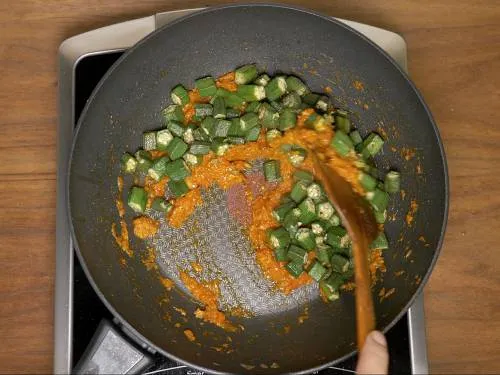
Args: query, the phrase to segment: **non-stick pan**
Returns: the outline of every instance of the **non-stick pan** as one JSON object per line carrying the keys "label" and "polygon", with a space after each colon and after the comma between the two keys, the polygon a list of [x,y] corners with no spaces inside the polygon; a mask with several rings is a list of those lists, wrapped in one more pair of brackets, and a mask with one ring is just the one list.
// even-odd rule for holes
{"label": "non-stick pan", "polygon": [[[227,373],[274,373],[311,371],[338,362],[355,351],[355,319],[352,293],[343,293],[340,300],[327,304],[323,302],[314,286],[305,287],[287,297],[275,291],[259,270],[242,226],[228,213],[227,192],[214,188],[203,193],[205,202],[181,229],[175,230],[163,223],[159,236],[151,243],[130,239],[134,256],[130,258],[119,249],[111,234],[111,225],[119,220],[115,202],[118,196],[119,158],[124,151],[139,149],[142,132],[161,127],[160,111],[169,103],[169,90],[179,82],[189,86],[197,78],[207,75],[218,76],[246,63],[256,63],[261,69],[271,73],[283,72],[299,75],[314,91],[321,92],[328,86],[335,104],[349,111],[357,128],[364,134],[376,130],[388,139],[384,150],[375,160],[382,171],[394,168],[402,172],[404,193],[392,199],[390,210],[392,214],[385,228],[391,245],[384,255],[387,271],[373,289],[378,329],[387,330],[402,316],[424,285],[437,258],[447,218],[448,192],[445,156],[436,125],[416,88],[390,57],[367,39],[343,24],[310,11],[275,5],[239,5],[204,10],[168,25],[147,37],[125,53],[100,82],[80,118],[70,163],[69,202],[73,236],[82,264],[97,293],[121,323],[142,342],[158,352],[201,369]],[[245,328],[233,334],[195,318],[193,313],[197,306],[179,279],[178,270],[190,270],[189,263],[195,260],[201,261],[204,271],[197,278],[203,281],[218,279],[221,284],[221,309],[243,307],[252,317],[231,317],[232,321]],[[143,261],[148,246],[156,247],[158,272],[147,271]],[[174,280],[178,287],[168,293],[159,280],[159,274]],[[197,338],[194,343],[186,339],[183,329],[191,329]],[[405,219],[409,210],[414,210],[413,221]],[[129,224],[133,216],[128,212],[125,219]],[[125,179],[126,188],[133,182]]]}

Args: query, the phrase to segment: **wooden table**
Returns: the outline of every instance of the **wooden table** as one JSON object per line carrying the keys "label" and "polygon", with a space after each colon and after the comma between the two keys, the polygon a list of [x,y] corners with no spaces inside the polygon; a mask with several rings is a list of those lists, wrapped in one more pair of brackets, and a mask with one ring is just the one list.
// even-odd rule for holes
{"label": "wooden table", "polygon": [[[407,40],[410,73],[433,112],[445,143],[451,180],[451,207],[447,234],[442,254],[426,290],[425,297],[429,356],[432,373],[500,373],[500,172],[500,123],[497,111],[500,103],[500,1],[427,0],[413,1],[365,0],[346,1],[318,0],[292,1],[338,17],[367,23],[400,33]],[[68,0],[0,1],[0,154],[3,158],[0,164],[0,255],[2,260],[0,275],[0,372],[47,373],[51,371],[53,351],[53,303],[55,238],[57,85],[56,48],[67,37],[101,26],[162,11],[207,5],[202,1]]]}

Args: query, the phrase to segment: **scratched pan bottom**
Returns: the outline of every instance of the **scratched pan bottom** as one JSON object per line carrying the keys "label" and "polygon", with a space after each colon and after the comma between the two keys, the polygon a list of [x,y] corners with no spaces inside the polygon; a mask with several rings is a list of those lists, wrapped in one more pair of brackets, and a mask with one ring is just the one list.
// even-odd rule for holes
{"label": "scratched pan bottom", "polygon": [[[298,307],[319,296],[318,288],[313,284],[302,287],[287,295],[277,290],[271,281],[266,278],[256,260],[255,253],[243,226],[238,222],[234,210],[228,204],[228,192],[216,187],[202,191],[203,204],[195,210],[181,228],[172,228],[161,215],[156,216],[161,222],[159,232],[151,242],[156,252],[157,262],[164,275],[174,281],[180,289],[190,294],[180,279],[179,271],[183,270],[199,281],[218,280],[220,289],[219,307],[224,311],[240,308],[254,316],[280,313]],[[196,262],[202,266],[201,272],[193,272],[191,262]],[[237,211],[237,215],[246,215],[240,211]]]}

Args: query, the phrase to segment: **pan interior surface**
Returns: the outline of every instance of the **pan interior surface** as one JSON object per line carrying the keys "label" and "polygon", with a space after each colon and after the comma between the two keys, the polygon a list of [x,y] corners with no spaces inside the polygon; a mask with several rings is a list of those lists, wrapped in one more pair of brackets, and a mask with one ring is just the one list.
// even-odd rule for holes
{"label": "pan interior surface", "polygon": [[[404,195],[392,198],[389,211],[393,214],[385,228],[391,246],[384,255],[387,270],[374,288],[374,296],[381,296],[393,289],[390,297],[375,300],[378,329],[386,329],[405,310],[427,278],[439,251],[447,213],[447,184],[445,163],[439,136],[428,111],[414,87],[389,58],[360,35],[328,18],[283,6],[243,5],[206,10],[173,23],[149,36],[125,54],[100,83],[81,117],[70,163],[69,202],[73,234],[79,256],[98,293],[113,312],[146,342],[171,357],[202,369],[228,373],[275,373],[307,371],[339,361],[355,349],[355,323],[353,295],[345,292],[336,303],[324,304],[312,284],[286,297],[275,291],[257,266],[242,226],[231,216],[226,203],[228,193],[214,187],[204,193],[205,202],[181,228],[175,230],[162,223],[161,236],[148,244],[131,237],[132,258],[125,256],[112,239],[111,225],[118,221],[115,201],[119,195],[116,183],[119,172],[119,159],[124,151],[139,149],[142,132],[162,127],[160,112],[170,101],[170,89],[180,82],[189,88],[196,78],[207,75],[218,76],[250,62],[269,74],[284,73],[300,76],[314,92],[323,92],[327,86],[336,105],[349,111],[355,125],[363,135],[375,130],[386,135],[387,143],[375,162],[381,170],[396,169],[402,173]],[[203,262],[204,270],[198,277],[205,280],[220,280],[222,296],[221,307],[229,309],[242,306],[252,313],[252,318],[237,317],[229,319],[245,328],[232,334],[194,318],[196,306],[179,283],[179,289],[167,292],[156,275],[145,268],[143,262],[147,246],[156,246],[160,273],[178,281],[178,269],[188,269],[191,261]],[[185,338],[183,329],[191,329],[197,338],[194,343]],[[418,207],[409,224],[406,217],[413,203]],[[128,211],[124,219],[130,224],[133,215]],[[125,179],[125,187],[133,184],[132,179]]]}

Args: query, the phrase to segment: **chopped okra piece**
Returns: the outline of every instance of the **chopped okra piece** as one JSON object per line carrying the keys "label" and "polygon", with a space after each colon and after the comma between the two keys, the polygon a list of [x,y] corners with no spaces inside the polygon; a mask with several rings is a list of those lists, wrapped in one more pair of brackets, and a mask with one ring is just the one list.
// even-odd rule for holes
{"label": "chopped okra piece", "polygon": [[336,214],[335,213],[327,220],[329,224],[333,227],[339,226],[341,222],[340,219],[340,217]]}
{"label": "chopped okra piece", "polygon": [[195,113],[194,115],[196,119],[201,120],[206,117],[208,116],[212,116],[213,112],[213,107],[211,104],[205,103],[198,103],[194,105],[194,109]]}
{"label": "chopped okra piece", "polygon": [[259,120],[257,114],[253,113],[247,113],[241,117],[240,120],[240,124],[242,131],[246,132],[250,129],[257,126],[259,122]]}
{"label": "chopped okra piece", "polygon": [[305,225],[309,224],[314,221],[317,217],[316,212],[316,207],[314,201],[310,198],[306,198],[297,206],[300,210],[300,215],[299,220]]}
{"label": "chopped okra piece", "polygon": [[173,205],[169,202],[163,198],[159,197],[158,197],[153,200],[153,201],[151,205],[151,208],[156,211],[160,212],[167,213],[172,209]]}
{"label": "chopped okra piece", "polygon": [[294,147],[292,150],[287,153],[287,155],[290,161],[293,166],[298,167],[302,164],[307,156],[307,152],[306,150],[302,148]]}
{"label": "chopped okra piece", "polygon": [[299,228],[295,236],[295,238],[297,242],[300,246],[308,251],[310,251],[314,249],[316,245],[315,238],[314,234],[312,233],[311,229],[307,228]]}
{"label": "chopped okra piece", "polygon": [[388,241],[386,237],[385,233],[381,232],[373,241],[370,246],[371,249],[388,249],[389,247]]}
{"label": "chopped okra piece", "polygon": [[305,124],[308,127],[313,129],[317,131],[323,131],[329,127],[330,125],[323,116],[319,115],[318,113],[314,112],[306,119]]}
{"label": "chopped okra piece", "polygon": [[[349,118],[339,115],[335,115],[335,121],[336,127],[337,129],[342,131],[347,134],[351,131],[351,124]],[[352,136],[351,139],[352,141]]]}
{"label": "chopped okra piece", "polygon": [[259,137],[261,129],[260,125],[256,127],[254,127],[248,130],[245,136],[246,141],[248,142],[257,141]]}
{"label": "chopped okra piece", "polygon": [[315,280],[319,282],[323,277],[326,273],[326,268],[322,266],[320,262],[317,261],[313,263],[308,272],[309,276],[310,276]]}
{"label": "chopped okra piece", "polygon": [[129,192],[128,198],[127,202],[129,207],[136,213],[143,213],[146,208],[147,198],[147,194],[145,190],[141,187],[133,186]]}
{"label": "chopped okra piece", "polygon": [[214,117],[210,116],[205,118],[204,118],[199,127],[199,129],[203,130],[205,134],[209,137],[213,136],[214,132],[214,128],[216,127],[216,123],[220,120],[216,120]]}
{"label": "chopped okra piece", "polygon": [[232,136],[230,136],[226,138],[226,140],[229,144],[236,145],[240,145],[245,143],[246,141],[244,137]]}
{"label": "chopped okra piece", "polygon": [[331,276],[324,280],[321,280],[319,285],[323,294],[329,301],[333,301],[339,299],[340,294],[339,293],[339,288],[343,285],[344,281],[341,275],[337,273],[333,273]]}
{"label": "chopped okra piece", "polygon": [[257,70],[256,66],[252,64],[248,64],[250,65],[245,65],[236,69],[235,72],[235,82],[239,85],[243,85],[248,83],[251,82],[256,79],[258,73]]}
{"label": "chopped okra piece", "polygon": [[318,260],[319,261],[325,266],[329,266],[331,265],[330,260],[331,254],[331,248],[327,246],[318,246],[316,249],[316,256]]}
{"label": "chopped okra piece", "polygon": [[176,180],[169,180],[168,183],[169,190],[173,196],[177,197],[181,197],[189,192],[189,188],[185,181],[186,180],[180,180],[174,181]]}
{"label": "chopped okra piece", "polygon": [[199,141],[210,141],[210,136],[204,128],[205,127],[200,126],[195,128],[192,133],[193,135],[194,140]]}
{"label": "chopped okra piece", "polygon": [[272,142],[274,139],[279,138],[283,135],[282,134],[280,130],[276,129],[268,129],[266,133],[266,138],[267,142]]}
{"label": "chopped okra piece", "polygon": [[148,175],[156,181],[158,181],[163,177],[165,176],[166,172],[167,165],[170,163],[170,159],[165,156],[158,159],[154,160],[152,165],[148,170]]}
{"label": "chopped okra piece", "polygon": [[272,108],[270,104],[263,102],[259,108],[258,112],[258,116],[261,123],[265,128],[277,128],[279,124],[279,113],[273,108]]}
{"label": "chopped okra piece", "polygon": [[321,186],[317,183],[313,182],[308,186],[307,191],[307,196],[312,199],[316,202],[320,201],[323,197],[323,191]]}
{"label": "chopped okra piece", "polygon": [[308,182],[303,180],[298,180],[294,185],[290,193],[290,196],[292,200],[298,203],[302,201],[303,199],[307,197],[307,190]]}
{"label": "chopped okra piece", "polygon": [[151,167],[153,163],[151,155],[148,151],[143,150],[139,150],[135,153],[135,157],[137,161],[137,169],[142,172],[147,172],[150,167]]}
{"label": "chopped okra piece", "polygon": [[280,138],[281,136],[281,132],[277,129],[269,129],[266,133],[266,140],[269,142],[271,142],[277,138]]}
{"label": "chopped okra piece", "polygon": [[186,129],[186,128],[182,123],[175,121],[171,121],[167,124],[167,128],[174,136],[181,137],[182,137]]}
{"label": "chopped okra piece", "polygon": [[245,109],[245,112],[250,113],[257,113],[257,112],[259,108],[261,103],[257,101],[252,101],[254,102],[249,103]]}
{"label": "chopped okra piece", "polygon": [[277,76],[272,79],[271,80],[265,87],[266,96],[268,100],[272,101],[278,99],[286,93],[287,85],[285,77],[281,76]]}
{"label": "chopped okra piece", "polygon": [[273,109],[274,108],[276,111],[281,112],[283,109],[283,105],[278,101],[270,101],[269,103]]}
{"label": "chopped okra piece", "polygon": [[121,158],[121,168],[122,172],[129,174],[131,174],[135,172],[138,164],[137,160],[132,155],[128,153],[124,153]]}
{"label": "chopped okra piece", "polygon": [[280,262],[284,262],[288,260],[287,256],[288,250],[286,247],[282,247],[284,248],[280,248],[274,249],[274,253],[276,260]]}
{"label": "chopped okra piece", "polygon": [[315,105],[315,108],[323,112],[325,112],[328,110],[328,106],[329,102],[328,97],[324,96],[321,96],[318,100]]}
{"label": "chopped okra piece", "polygon": [[281,113],[279,117],[279,129],[283,131],[293,128],[296,126],[297,119],[297,115],[295,111],[289,108],[285,108]]}
{"label": "chopped okra piece", "polygon": [[374,215],[376,223],[381,224],[385,223],[385,222],[387,218],[387,210],[385,210],[381,212],[377,211],[374,211]]}
{"label": "chopped okra piece", "polygon": [[[245,100],[236,94],[237,93],[230,92],[229,93],[226,97],[224,97],[227,108],[228,107],[235,109],[242,109],[245,103]],[[230,118],[228,115],[229,110],[226,110],[226,118]],[[237,117],[241,114],[238,112]]]}
{"label": "chopped okra piece", "polygon": [[184,122],[184,113],[181,106],[179,105],[170,105],[163,109],[162,114],[165,121],[165,123],[167,123],[171,121]]}
{"label": "chopped okra piece", "polygon": [[340,273],[344,273],[348,271],[350,264],[349,260],[343,256],[338,254],[333,254],[330,261],[333,271]]}
{"label": "chopped okra piece", "polygon": [[261,86],[265,86],[269,83],[270,79],[270,78],[267,74],[263,74],[256,78],[254,82],[254,83]]}
{"label": "chopped okra piece", "polygon": [[305,84],[298,78],[294,76],[288,76],[286,79],[286,87],[288,91],[298,93],[301,97],[309,92],[309,90]]}
{"label": "chopped okra piece", "polygon": [[257,85],[239,85],[236,92],[237,95],[246,101],[252,102],[255,101],[259,101],[265,98],[266,96],[266,92],[264,87]]}
{"label": "chopped okra piece", "polygon": [[367,158],[375,156],[381,149],[384,143],[384,141],[378,134],[374,133],[370,133],[368,137],[363,141],[363,145],[362,152],[363,157]]}
{"label": "chopped okra piece", "polygon": [[355,130],[351,132],[350,131],[349,135],[353,144],[356,146],[359,144],[361,144],[363,140],[358,130]]}
{"label": "chopped okra piece", "polygon": [[287,256],[290,261],[298,263],[302,265],[306,262],[308,257],[307,252],[305,249],[296,245],[292,244],[289,248],[288,251]]}
{"label": "chopped okra piece", "polygon": [[380,212],[386,210],[387,206],[388,206],[389,196],[386,192],[378,188],[373,191],[367,192],[366,195],[367,200],[368,200],[374,209],[375,211],[379,211]]}
{"label": "chopped okra piece", "polygon": [[329,126],[333,126],[332,125],[334,121],[334,116],[333,116],[331,111],[326,112],[328,113],[323,114],[323,117],[325,120],[329,125]]}
{"label": "chopped okra piece", "polygon": [[216,84],[214,79],[211,77],[205,77],[197,80],[195,80],[195,86],[198,90],[200,94],[201,97],[206,97],[213,96],[216,94],[217,90]]}
{"label": "chopped okra piece", "polygon": [[204,155],[209,153],[210,151],[210,143],[208,142],[200,141],[196,141],[191,144],[191,145],[189,149],[189,152],[194,155]]}
{"label": "chopped okra piece", "polygon": [[295,208],[295,202],[291,201],[291,202],[284,203],[279,206],[272,211],[272,214],[274,218],[278,221],[283,221],[285,216],[289,212],[294,208]]}
{"label": "chopped okra piece", "polygon": [[222,119],[226,118],[226,107],[224,98],[219,96],[217,96],[212,99],[213,111],[213,117],[216,119]]}
{"label": "chopped okra piece", "polygon": [[325,243],[325,236],[321,235],[315,237],[316,247],[317,248],[321,246],[328,246]]}
{"label": "chopped okra piece", "polygon": [[334,226],[328,230],[326,237],[326,243],[331,246],[335,248],[347,248],[350,243],[350,239],[346,230],[339,226]]}
{"label": "chopped okra piece", "polygon": [[372,176],[363,172],[360,172],[358,178],[362,187],[367,191],[372,191],[376,188],[378,181]]}
{"label": "chopped okra piece", "polygon": [[182,137],[185,142],[189,144],[190,144],[195,141],[193,132],[195,128],[194,125],[191,124],[187,126],[184,133]]}
{"label": "chopped okra piece", "polygon": [[307,104],[308,106],[313,107],[315,106],[320,97],[320,95],[313,93],[306,93],[302,98],[303,102]]}
{"label": "chopped okra piece", "polygon": [[300,223],[299,221],[300,211],[296,207],[286,214],[282,222],[283,226],[288,232],[291,236],[295,236],[296,233],[298,229]]}
{"label": "chopped okra piece", "polygon": [[395,171],[389,171],[386,175],[384,183],[385,191],[389,193],[396,193],[400,191],[400,185],[401,177],[399,172]]}
{"label": "chopped okra piece", "polygon": [[144,133],[143,134],[143,146],[144,150],[148,151],[156,149],[156,132],[146,132]]}
{"label": "chopped okra piece", "polygon": [[286,270],[294,277],[297,278],[303,273],[303,265],[298,262],[292,262],[294,261],[290,262],[285,266]]}
{"label": "chopped okra piece", "polygon": [[329,220],[335,212],[334,208],[330,202],[326,201],[327,202],[322,202],[317,205],[317,214],[319,218],[325,220]]}
{"label": "chopped okra piece", "polygon": [[283,97],[282,102],[283,107],[292,109],[296,109],[295,110],[300,108],[302,102],[299,94],[295,92],[291,92]]}
{"label": "chopped okra piece", "polygon": [[320,236],[320,235],[324,234],[325,230],[323,225],[319,222],[314,222],[312,223],[311,224],[311,229],[312,233],[316,236]]}
{"label": "chopped okra piece", "polygon": [[159,150],[163,151],[167,150],[168,145],[173,139],[174,138],[171,132],[167,129],[163,129],[156,132],[156,148]]}
{"label": "chopped okra piece", "polygon": [[307,182],[311,182],[315,179],[314,178],[313,174],[307,171],[303,170],[296,170],[293,175],[294,179],[298,181],[302,180]]}
{"label": "chopped okra piece", "polygon": [[228,119],[229,120],[240,116],[240,111],[236,109],[232,108],[226,108],[226,119]]}
{"label": "chopped okra piece", "polygon": [[345,156],[347,155],[353,150],[354,146],[349,136],[343,132],[341,131],[336,131],[334,136],[331,142],[331,147],[337,151],[340,155]]}
{"label": "chopped okra piece", "polygon": [[231,121],[223,119],[218,119],[215,124],[212,135],[215,138],[224,138],[228,136],[230,127],[231,127]]}
{"label": "chopped okra piece", "polygon": [[188,104],[190,100],[188,91],[181,85],[179,84],[172,89],[171,94],[171,98],[173,103],[177,105],[184,105]]}
{"label": "chopped okra piece", "polygon": [[182,180],[190,174],[189,170],[184,160],[180,159],[177,159],[167,164],[165,169],[165,173],[171,180],[176,181]]}
{"label": "chopped okra piece", "polygon": [[172,141],[168,144],[167,149],[168,154],[171,160],[175,160],[181,158],[188,149],[189,146],[180,138],[178,137],[174,137]]}
{"label": "chopped okra piece", "polygon": [[285,228],[281,227],[274,229],[269,232],[269,242],[270,244],[273,249],[282,248],[287,248],[290,243],[290,238],[289,234],[286,230]]}
{"label": "chopped okra piece", "polygon": [[203,160],[203,156],[201,155],[196,155],[189,152],[184,154],[183,158],[188,165],[195,166],[201,164],[201,163]]}
{"label": "chopped okra piece", "polygon": [[243,131],[240,118],[234,118],[230,120],[231,124],[228,130],[228,136],[235,137],[241,137],[245,135],[245,132]]}
{"label": "chopped okra piece", "polygon": [[229,96],[232,92],[227,90],[223,88],[217,88],[214,96],[217,97],[221,97],[225,98]]}
{"label": "chopped okra piece", "polygon": [[271,182],[277,181],[281,179],[280,166],[280,164],[278,160],[268,160],[263,163],[264,174],[266,181]]}
{"label": "chopped okra piece", "polygon": [[217,138],[212,142],[211,147],[212,151],[218,156],[221,156],[225,154],[229,147],[229,145],[219,138]]}

